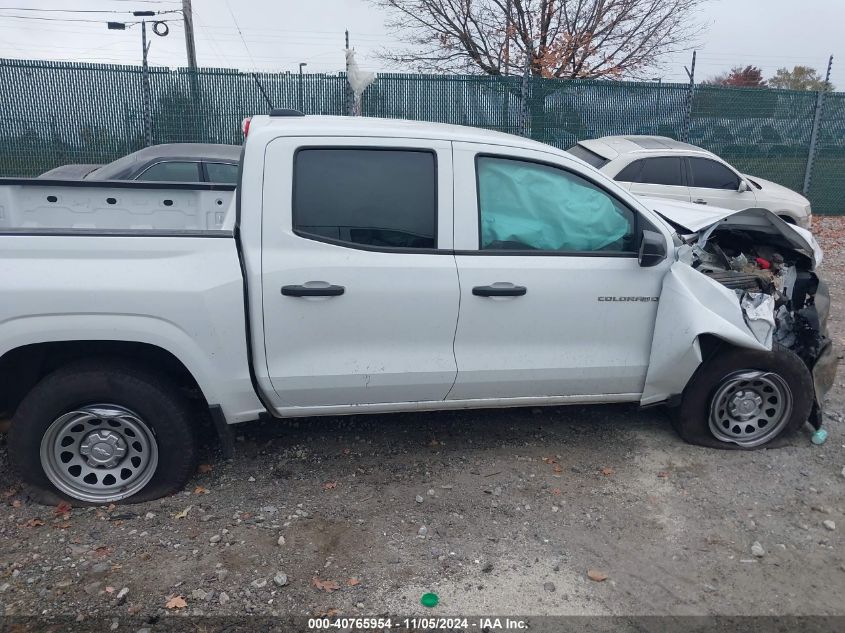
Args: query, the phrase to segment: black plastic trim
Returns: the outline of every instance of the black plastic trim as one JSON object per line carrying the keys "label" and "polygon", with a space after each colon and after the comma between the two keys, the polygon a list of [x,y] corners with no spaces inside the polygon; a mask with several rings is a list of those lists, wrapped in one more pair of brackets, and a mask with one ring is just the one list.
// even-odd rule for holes
{"label": "black plastic trim", "polygon": [[272,108],[269,113],[269,117],[303,117],[306,115],[304,113],[298,110],[289,108]]}
{"label": "black plastic trim", "polygon": [[221,451],[225,459],[231,459],[234,455],[234,435],[231,430],[230,426],[227,422],[224,414],[220,405],[209,405],[209,413],[219,439]]}
{"label": "black plastic trim", "polygon": [[559,257],[601,257],[624,258],[638,258],[638,253],[630,251],[612,251],[607,252],[599,251],[550,251],[534,250],[502,249],[468,250],[467,249],[450,251],[455,255],[492,256],[526,256]]}
{"label": "black plastic trim", "polygon": [[235,213],[234,238],[241,274],[243,287],[244,326],[248,370],[254,393],[265,409],[268,415],[275,417],[275,409],[265,397],[260,387],[254,365],[254,349],[252,343],[252,331],[249,304],[249,284],[245,260],[242,245],[240,224],[241,220],[241,207],[242,201],[241,196],[245,159],[246,142],[243,144],[240,157],[238,181],[235,194]]}
{"label": "black plastic trim", "polygon": [[107,189],[152,189],[183,190],[216,191],[234,191],[238,185],[215,183],[188,183],[126,180],[63,180],[28,178],[0,178],[0,186],[64,187],[94,188]]}
{"label": "black plastic trim", "polygon": [[511,286],[499,287],[490,285],[488,286],[476,286],[472,288],[472,293],[474,296],[485,297],[513,297],[524,296],[527,292],[527,288],[524,286]]}
{"label": "black plastic trim", "polygon": [[345,293],[345,286],[331,285],[323,287],[312,287],[301,285],[287,285],[281,287],[281,295],[291,297],[331,297],[340,296]]}
{"label": "black plastic trim", "polygon": [[449,255],[454,254],[454,251],[449,249],[433,249],[417,248],[399,247],[377,246],[355,243],[309,233],[308,232],[294,229],[293,233],[299,237],[313,241],[358,250],[371,252],[413,254],[442,255]]}

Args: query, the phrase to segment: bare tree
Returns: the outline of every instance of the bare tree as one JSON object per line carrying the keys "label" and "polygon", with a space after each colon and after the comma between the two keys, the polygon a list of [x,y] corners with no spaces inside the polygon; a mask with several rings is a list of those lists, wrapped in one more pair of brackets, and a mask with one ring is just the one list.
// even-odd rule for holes
{"label": "bare tree", "polygon": [[693,18],[694,10],[706,0],[370,0],[373,4],[389,9],[391,16],[388,24],[408,44],[405,49],[386,53],[387,58],[412,66],[421,71],[452,72],[481,72],[492,75],[521,74],[527,69],[533,76],[552,78],[587,78],[637,76],[657,63],[663,54],[691,48],[692,39],[701,29]]}

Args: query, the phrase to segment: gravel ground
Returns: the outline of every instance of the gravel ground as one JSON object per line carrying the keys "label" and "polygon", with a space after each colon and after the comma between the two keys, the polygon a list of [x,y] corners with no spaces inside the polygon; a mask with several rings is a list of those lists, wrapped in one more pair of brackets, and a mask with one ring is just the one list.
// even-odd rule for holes
{"label": "gravel ground", "polygon": [[[807,428],[783,448],[748,453],[697,448],[679,441],[661,410],[608,406],[386,415],[251,424],[238,427],[237,457],[226,462],[208,452],[196,477],[180,495],[141,505],[79,509],[42,507],[29,501],[8,468],[5,439],[0,435],[0,610],[8,616],[59,615],[83,620],[131,615],[150,623],[169,613],[203,615],[550,614],[701,615],[845,614],[845,417],[845,377],[841,371],[827,405],[828,442],[812,446]],[[845,339],[845,218],[816,218],[816,230],[828,257],[822,269],[834,295],[830,328],[841,349]],[[422,593],[437,592],[441,604],[432,610],[419,605]]]}

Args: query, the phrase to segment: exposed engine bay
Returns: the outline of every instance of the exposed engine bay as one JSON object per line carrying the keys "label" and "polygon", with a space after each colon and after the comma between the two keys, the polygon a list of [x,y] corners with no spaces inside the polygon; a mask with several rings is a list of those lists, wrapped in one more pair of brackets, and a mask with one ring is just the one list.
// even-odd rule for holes
{"label": "exposed engine bay", "polygon": [[821,400],[832,384],[836,367],[826,326],[830,302],[826,286],[815,273],[815,267],[822,255],[809,232],[800,233],[787,224],[780,226],[764,215],[749,213],[749,222],[743,222],[741,212],[700,232],[681,236],[691,248],[686,258],[691,267],[736,293],[747,327],[767,350],[777,346],[788,348],[801,358],[813,374],[816,391],[816,403],[810,421],[817,429],[821,424]]}
{"label": "exposed engine bay", "polygon": [[815,301],[820,281],[811,269],[812,262],[805,256],[798,253],[780,237],[734,228],[713,232],[702,248],[699,244],[693,246],[693,268],[735,291],[740,301],[747,323],[760,342],[769,347],[775,342],[790,349],[811,365],[826,342],[821,320],[828,314],[820,315]]}

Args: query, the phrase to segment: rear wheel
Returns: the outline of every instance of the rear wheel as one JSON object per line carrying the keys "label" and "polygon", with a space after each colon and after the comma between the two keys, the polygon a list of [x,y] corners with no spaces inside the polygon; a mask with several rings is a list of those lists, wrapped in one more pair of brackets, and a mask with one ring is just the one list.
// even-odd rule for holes
{"label": "rear wheel", "polygon": [[801,359],[787,349],[777,346],[772,352],[727,348],[702,365],[693,377],[684,392],[681,405],[675,413],[674,420],[675,426],[682,438],[691,443],[720,448],[747,450],[772,446],[806,422],[812,406],[814,393],[811,374]]}
{"label": "rear wheel", "polygon": [[24,399],[13,418],[9,446],[11,460],[37,500],[51,504],[61,500],[84,504],[145,501],[173,493],[184,485],[195,469],[196,451],[191,412],[188,402],[173,386],[142,368],[107,360],[75,363],[46,376]]}

